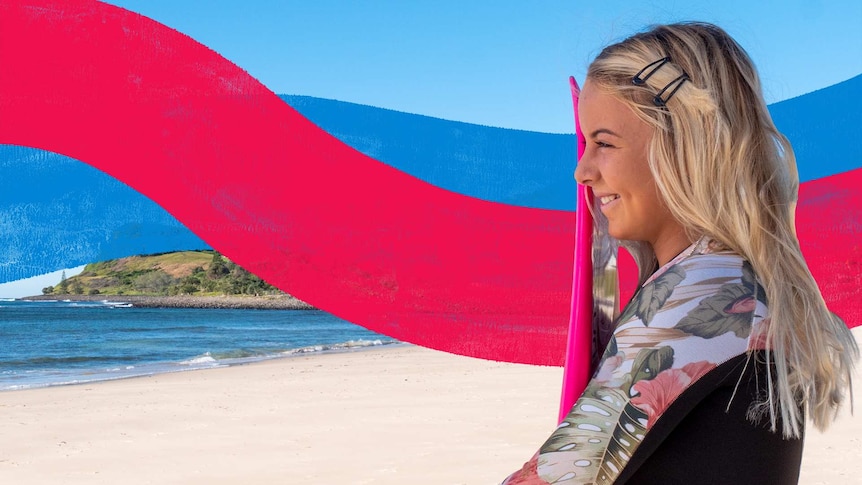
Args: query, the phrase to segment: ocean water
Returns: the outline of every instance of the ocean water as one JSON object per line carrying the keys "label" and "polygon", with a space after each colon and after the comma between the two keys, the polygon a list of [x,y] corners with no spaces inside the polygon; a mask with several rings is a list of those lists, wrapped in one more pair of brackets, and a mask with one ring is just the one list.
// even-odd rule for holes
{"label": "ocean water", "polygon": [[370,331],[323,312],[314,310],[139,309],[121,301],[81,302],[0,300],[0,391],[89,382],[231,365],[300,354],[345,350],[398,343],[393,339]]}

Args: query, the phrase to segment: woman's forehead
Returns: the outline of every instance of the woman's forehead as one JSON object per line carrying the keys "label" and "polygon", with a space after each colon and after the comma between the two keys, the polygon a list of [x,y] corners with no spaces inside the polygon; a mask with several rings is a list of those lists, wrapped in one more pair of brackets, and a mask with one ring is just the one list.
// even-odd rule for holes
{"label": "woman's forehead", "polygon": [[607,90],[587,79],[580,94],[578,113],[580,122],[585,135],[589,135],[595,130],[608,130],[616,134],[644,124],[629,106],[613,95]]}

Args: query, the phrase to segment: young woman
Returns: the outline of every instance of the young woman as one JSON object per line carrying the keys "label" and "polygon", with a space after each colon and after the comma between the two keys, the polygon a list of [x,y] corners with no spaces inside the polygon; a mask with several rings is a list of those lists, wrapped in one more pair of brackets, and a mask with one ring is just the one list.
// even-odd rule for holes
{"label": "young woman", "polygon": [[744,50],[720,28],[706,23],[684,23],[657,27],[606,48],[590,66],[580,99],[579,118],[588,145],[575,173],[577,181],[590,187],[596,203],[596,219],[636,257],[642,285],[615,323],[616,327],[594,376],[565,419],[528,464],[505,480],[505,484],[647,483],[724,484],[797,483],[806,415],[821,430],[832,421],[843,399],[859,349],[845,324],[828,310],[802,256],[793,226],[798,180],[792,148],[771,121],[754,66]]}

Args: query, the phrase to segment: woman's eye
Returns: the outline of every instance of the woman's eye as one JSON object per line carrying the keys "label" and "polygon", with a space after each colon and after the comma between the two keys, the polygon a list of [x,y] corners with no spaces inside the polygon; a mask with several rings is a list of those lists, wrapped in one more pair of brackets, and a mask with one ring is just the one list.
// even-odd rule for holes
{"label": "woman's eye", "polygon": [[613,146],[609,144],[601,141],[596,141],[595,143],[598,147],[603,148],[608,148]]}

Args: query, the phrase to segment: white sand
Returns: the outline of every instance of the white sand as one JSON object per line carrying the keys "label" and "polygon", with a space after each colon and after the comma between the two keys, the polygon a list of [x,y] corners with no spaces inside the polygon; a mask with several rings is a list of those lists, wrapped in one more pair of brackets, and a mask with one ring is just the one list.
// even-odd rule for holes
{"label": "white sand", "polygon": [[[555,427],[562,369],[490,362],[413,347],[347,353],[290,358],[243,366],[82,385],[0,393],[0,484],[94,484],[237,484],[495,484],[524,463]],[[801,484],[849,484],[862,475],[862,420],[845,415],[825,436],[811,430],[806,442]],[[862,381],[857,381],[856,402],[862,407]]]}

